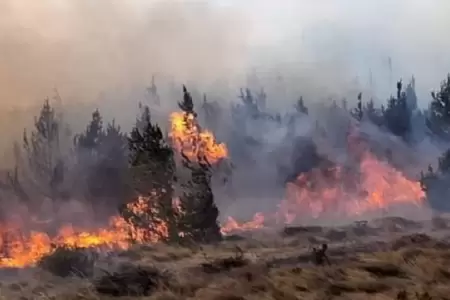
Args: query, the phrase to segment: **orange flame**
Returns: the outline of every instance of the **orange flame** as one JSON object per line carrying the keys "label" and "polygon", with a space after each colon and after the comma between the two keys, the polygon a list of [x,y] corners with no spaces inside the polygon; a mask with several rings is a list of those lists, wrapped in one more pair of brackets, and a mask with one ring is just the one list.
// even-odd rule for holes
{"label": "orange flame", "polygon": [[214,135],[210,131],[201,129],[194,115],[190,113],[175,112],[170,115],[171,125],[171,131],[168,136],[172,139],[174,148],[179,152],[184,154],[189,158],[194,160],[200,157],[205,157],[209,163],[215,163],[228,156],[228,150],[225,144],[216,142]]}
{"label": "orange flame", "polygon": [[[20,226],[15,226],[12,224],[0,227],[0,267],[23,267],[33,265],[37,262],[44,256],[51,253],[57,247],[65,246],[71,248],[79,247],[83,248],[98,247],[106,249],[126,249],[131,245],[131,241],[136,242],[155,242],[168,235],[166,223],[160,221],[151,231],[140,228],[136,228],[119,216],[110,217],[108,228],[103,228],[92,231],[86,231],[78,230],[70,225],[63,226],[54,237],[50,237],[47,233],[32,231],[26,234],[22,232]],[[150,205],[148,199],[140,196],[136,201],[127,204],[127,208],[137,215],[141,214],[146,211]]]}
{"label": "orange flame", "polygon": [[[350,175],[350,187],[346,184],[349,174],[339,167],[323,171],[317,169],[305,174],[300,175],[295,183],[287,184],[286,195],[275,214],[267,216],[257,212],[251,221],[241,224],[230,216],[221,229],[223,235],[236,231],[263,228],[268,221],[279,223],[292,223],[298,218],[306,215],[318,217],[329,212],[336,214],[355,215],[401,203],[421,204],[425,195],[419,183],[408,179],[388,164],[379,160],[363,147],[352,147],[354,141],[349,143],[359,160],[359,173],[352,189],[353,179]],[[54,238],[43,232],[32,231],[27,233],[22,232],[21,227],[14,224],[0,224],[0,267],[23,267],[33,265],[42,257],[53,252],[55,246],[78,247],[103,247],[113,249],[127,249],[131,244],[130,239],[139,242],[147,241],[155,242],[168,235],[168,229],[165,223],[160,220],[155,224],[148,224],[155,227],[151,231],[135,228],[119,215],[111,218],[108,227],[91,231],[78,230],[69,225],[62,227]],[[176,149],[185,153],[188,157],[195,158],[204,155],[213,164],[228,155],[225,144],[216,144],[214,137],[210,132],[200,130],[193,115],[175,112],[171,117],[172,123],[171,135]],[[152,202],[148,198],[141,197],[128,205],[128,209],[139,215],[154,208],[150,207]],[[179,201],[174,199],[174,208],[179,208]]]}
{"label": "orange flame", "polygon": [[265,223],[273,222],[277,223],[290,224],[302,217],[309,216],[317,218],[328,214],[346,216],[359,215],[367,212],[385,209],[398,204],[406,204],[421,205],[425,198],[425,194],[421,187],[419,182],[407,179],[402,173],[396,170],[386,162],[381,161],[368,151],[367,146],[360,140],[357,130],[352,130],[348,140],[349,150],[359,161],[358,175],[355,171],[344,171],[342,167],[329,168],[325,170],[318,168],[298,176],[295,182],[287,184],[285,197],[281,202],[278,210],[273,216],[265,216],[258,213],[254,216],[253,220],[239,225],[233,218],[229,218],[222,228],[222,232],[227,233],[234,231],[255,229],[263,227]]}

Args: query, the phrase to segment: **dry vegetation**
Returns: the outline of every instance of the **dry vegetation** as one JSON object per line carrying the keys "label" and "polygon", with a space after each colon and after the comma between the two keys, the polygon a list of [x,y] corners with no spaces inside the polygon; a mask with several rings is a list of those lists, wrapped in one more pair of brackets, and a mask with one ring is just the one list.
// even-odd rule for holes
{"label": "dry vegetation", "polygon": [[[386,230],[386,226],[374,227],[370,224],[361,224],[335,229],[308,227],[286,230],[284,235],[253,238],[247,237],[238,241],[226,241],[220,244],[201,247],[182,248],[163,245],[138,245],[124,252],[102,255],[96,258],[94,275],[90,275],[65,278],[50,274],[55,268],[19,270],[3,270],[0,291],[1,299],[198,299],[218,300],[261,299],[400,299],[450,299],[450,246],[444,229],[429,230],[424,227],[418,230],[429,234],[415,233],[398,224],[409,224],[400,219],[386,219],[384,223],[397,223],[396,232]],[[329,242],[328,255],[332,265],[316,266],[311,259],[311,243]],[[75,258],[76,254],[68,254],[63,251],[56,253],[55,264],[63,269],[65,257],[70,265],[84,260]],[[364,229],[373,237],[358,237]],[[337,231],[342,240],[332,242]],[[46,257],[46,266],[51,265],[51,257]],[[87,255],[77,249],[79,255]]]}

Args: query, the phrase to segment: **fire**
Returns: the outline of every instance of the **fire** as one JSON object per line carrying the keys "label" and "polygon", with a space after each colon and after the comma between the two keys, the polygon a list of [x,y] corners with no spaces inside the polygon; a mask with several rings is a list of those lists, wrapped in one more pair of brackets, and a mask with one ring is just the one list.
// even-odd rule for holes
{"label": "fire", "polygon": [[[127,249],[131,244],[131,240],[139,242],[156,242],[168,235],[168,228],[163,221],[154,220],[151,231],[135,228],[120,216],[110,218],[109,227],[92,231],[80,230],[70,225],[63,226],[54,237],[39,231],[23,232],[21,226],[12,224],[6,224],[0,225],[0,267],[23,267],[33,265],[46,255],[52,253],[56,247],[100,247],[114,249]],[[179,113],[171,114],[171,130],[170,135],[175,149],[183,153],[190,158],[195,159],[202,157],[206,158],[209,163],[216,163],[227,157],[228,153],[226,145],[222,143],[216,143],[214,136],[211,132],[200,128],[193,114]],[[149,206],[151,201],[143,197],[139,197],[136,201],[128,204],[127,208],[139,217],[145,217],[145,212],[153,209]],[[174,209],[179,209],[179,201],[174,198]]]}
{"label": "fire", "polygon": [[174,148],[179,152],[185,154],[188,158],[196,160],[199,157],[205,157],[209,163],[213,164],[228,156],[228,150],[225,144],[216,142],[215,138],[212,132],[200,128],[195,117],[192,113],[176,112],[172,113],[170,118],[171,122],[171,131],[169,136],[172,140]]}
{"label": "fire", "polygon": [[346,169],[341,166],[326,168],[316,168],[307,173],[300,174],[294,182],[287,184],[285,196],[275,214],[265,216],[258,213],[254,216],[253,220],[239,225],[233,218],[229,218],[222,228],[222,232],[228,233],[233,231],[255,229],[263,227],[265,223],[290,224],[304,217],[311,217],[316,218],[330,216],[351,216],[360,215],[367,212],[381,210],[400,204],[406,204],[421,205],[425,198],[425,194],[421,187],[419,182],[407,179],[400,171],[393,168],[389,163],[379,160],[367,149],[366,144],[362,142],[357,131],[353,129],[350,133],[348,141],[349,151],[359,162],[358,168]]}
{"label": "fire", "polygon": [[100,229],[94,232],[80,231],[75,230],[72,226],[68,225],[61,228],[55,237],[50,237],[47,233],[33,231],[26,233],[22,232],[20,227],[8,224],[0,229],[0,246],[2,250],[0,256],[0,267],[23,267],[35,264],[39,259],[53,251],[55,247],[61,246],[72,247],[102,247],[126,249],[129,245],[129,238],[125,227],[118,228],[115,226],[120,223],[112,224],[110,229]]}
{"label": "fire", "polygon": [[[32,231],[27,233],[22,232],[21,226],[12,224],[6,224],[0,228],[0,267],[23,267],[33,265],[38,262],[41,257],[52,253],[56,247],[82,248],[99,247],[106,249],[126,249],[131,245],[131,241],[136,242],[157,242],[162,237],[167,236],[167,228],[163,222],[158,222],[150,233],[146,230],[135,228],[123,218],[119,216],[110,217],[108,228],[102,228],[92,231],[88,231],[78,230],[70,225],[63,226],[56,235],[52,237],[43,232]],[[148,208],[149,202],[144,197],[140,197],[135,201],[126,205],[133,212],[138,215]]]}
{"label": "fire", "polygon": [[[347,176],[341,168],[331,170],[331,178],[323,175],[315,170],[310,174],[303,174],[298,177],[296,183],[288,185],[286,196],[280,207],[281,213],[285,216],[285,220],[288,224],[298,217],[307,214],[314,217],[329,214],[346,216],[357,215],[367,212],[390,208],[388,207],[399,204],[409,204],[420,205],[425,196],[418,182],[409,180],[400,172],[394,169],[387,163],[378,160],[371,154],[367,152],[363,156],[360,164],[358,178],[352,178],[347,185],[345,181]],[[316,186],[308,186],[304,184],[306,180],[314,182]]]}
{"label": "fire", "polygon": [[[406,203],[420,205],[425,196],[418,182],[410,180],[387,163],[379,160],[364,147],[356,143],[354,137],[349,142],[350,149],[359,163],[356,170],[349,170],[341,166],[329,168],[318,168],[298,176],[296,181],[286,186],[286,194],[277,211],[272,215],[257,213],[251,221],[241,224],[230,216],[221,229],[223,234],[228,234],[234,231],[250,230],[261,228],[270,223],[289,224],[305,216],[321,217],[330,213],[334,215],[357,215],[370,211],[388,208],[393,205]],[[57,246],[74,247],[100,247],[114,249],[126,249],[131,245],[131,241],[144,242],[156,242],[168,235],[168,228],[162,220],[153,219],[145,220],[152,228],[151,232],[134,227],[120,216],[110,218],[108,227],[91,231],[81,230],[69,225],[62,227],[54,237],[40,231],[23,232],[22,227],[16,224],[0,224],[0,267],[23,267],[36,264],[44,255],[51,254]],[[228,156],[226,145],[216,143],[213,133],[200,129],[193,114],[173,113],[171,117],[171,136],[175,149],[194,159],[204,156],[212,164]],[[151,202],[148,198],[139,197],[136,201],[128,204],[128,208],[140,219],[147,218],[145,212],[152,211]],[[173,199],[174,209],[179,209],[179,199]]]}
{"label": "fire", "polygon": [[226,235],[234,231],[238,231],[259,229],[264,227],[264,223],[265,217],[262,213],[256,213],[252,221],[247,222],[240,224],[233,218],[232,217],[228,217],[226,224],[221,229],[222,234]]}

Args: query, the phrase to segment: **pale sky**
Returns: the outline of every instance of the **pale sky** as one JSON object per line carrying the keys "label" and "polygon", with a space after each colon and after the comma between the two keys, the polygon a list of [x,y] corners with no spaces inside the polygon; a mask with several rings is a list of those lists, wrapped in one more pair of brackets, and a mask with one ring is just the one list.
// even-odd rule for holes
{"label": "pale sky", "polygon": [[[428,97],[430,90],[438,86],[440,82],[450,70],[450,40],[448,36],[450,29],[450,19],[447,15],[450,11],[450,1],[442,0],[323,0],[249,0],[245,1],[231,0],[216,0],[225,5],[239,7],[252,21],[252,45],[269,48],[277,54],[279,60],[300,61],[307,51],[308,60],[312,52],[316,59],[331,57],[347,65],[349,72],[346,76],[358,76],[361,82],[368,85],[370,72],[372,72],[372,83],[380,94],[385,95],[389,93],[388,78],[388,57],[392,57],[393,79],[408,78],[413,74],[417,77],[418,93],[423,97]],[[393,81],[391,88],[396,85]]]}
{"label": "pale sky", "polygon": [[[274,66],[285,68],[304,77],[310,75],[315,82],[326,72],[333,89],[345,88],[345,81],[350,81],[357,77],[362,89],[372,88],[381,99],[394,92],[395,80],[416,75],[419,95],[426,101],[431,90],[438,87],[440,82],[450,70],[450,40],[447,36],[450,29],[450,1],[446,0],[211,0],[207,1],[179,0],[0,0],[0,99],[2,103],[26,101],[32,97],[39,99],[57,86],[67,95],[74,95],[74,98],[93,99],[102,91],[120,87],[130,87],[146,84],[155,72],[167,71],[183,81],[194,80],[201,82],[213,81],[223,76],[234,77],[255,66],[269,69]],[[389,74],[388,57],[392,57],[392,74]],[[372,86],[368,83],[372,72]],[[308,70],[300,69],[307,64]]]}

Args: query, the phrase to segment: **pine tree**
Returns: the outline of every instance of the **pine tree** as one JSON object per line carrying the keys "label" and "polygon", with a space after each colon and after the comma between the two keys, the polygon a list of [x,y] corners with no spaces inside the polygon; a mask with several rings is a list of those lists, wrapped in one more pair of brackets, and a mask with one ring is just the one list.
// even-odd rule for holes
{"label": "pine tree", "polygon": [[101,113],[97,110],[93,112],[91,121],[84,132],[76,136],[74,140],[75,147],[79,172],[82,174],[86,181],[83,186],[87,186],[86,197],[92,201],[95,207],[112,207],[123,201],[127,194],[126,172],[127,168],[126,137],[121,131],[114,121],[110,123],[104,129]]}
{"label": "pine tree", "polygon": [[361,121],[363,117],[362,97],[362,93],[359,93],[357,99],[357,107],[353,109],[352,108],[351,114],[356,120]]}
{"label": "pine tree", "polygon": [[296,103],[295,108],[296,112],[299,113],[303,114],[308,115],[308,108],[305,106],[304,101],[302,96],[301,96]]}
{"label": "pine tree", "polygon": [[438,136],[445,139],[450,139],[450,74],[448,74],[447,79],[441,83],[440,91],[431,93],[433,99],[432,100],[429,107],[429,111],[427,121],[427,125],[432,132]]}
{"label": "pine tree", "polygon": [[192,162],[188,157],[183,156],[183,166],[189,170],[191,174],[190,180],[183,184],[184,191],[180,199],[181,210],[184,214],[180,225],[187,239],[197,242],[208,243],[220,241],[222,237],[217,220],[220,212],[214,202],[214,197],[211,188],[211,165],[204,160],[200,159],[196,162]]}
{"label": "pine tree", "polygon": [[421,180],[420,180],[423,191],[426,193],[426,198],[431,208],[437,213],[442,212],[450,212],[450,201],[448,201],[450,194],[450,149],[445,151],[442,155],[438,160],[438,167],[435,171],[430,165],[426,173],[421,172]]}
{"label": "pine tree", "polygon": [[104,137],[103,122],[100,113],[98,109],[93,112],[91,121],[87,127],[84,133],[76,136],[74,140],[74,144],[78,149],[82,149],[91,152],[96,152],[98,149],[101,142]]}
{"label": "pine tree", "polygon": [[411,112],[407,104],[407,100],[406,93],[402,91],[402,84],[401,80],[397,82],[397,98],[392,97],[388,100],[388,104],[384,112],[385,123],[387,127],[393,134],[403,138],[407,139],[411,131]]}
{"label": "pine tree", "polygon": [[[183,184],[184,191],[180,199],[180,204],[183,215],[181,223],[182,230],[186,237],[198,242],[213,242],[221,239],[221,233],[217,220],[219,212],[217,206],[215,205],[214,198],[211,188],[211,166],[205,156],[197,158],[196,162],[191,161],[184,153],[181,153],[183,160],[183,166],[189,170],[191,175],[189,180]],[[183,88],[183,102],[179,103],[179,107],[182,109],[186,116],[190,115],[194,115],[194,126],[198,126],[196,119],[197,114],[195,113],[192,98],[184,85]]]}
{"label": "pine tree", "polygon": [[[175,176],[175,169],[174,154],[172,148],[168,145],[164,139],[163,134],[159,126],[151,122],[150,114],[148,114],[136,123],[146,124],[141,132],[136,124],[133,129],[128,140],[130,163],[133,180],[133,187],[137,195],[146,202],[143,211],[136,212],[126,206],[121,207],[121,211],[126,220],[136,227],[142,229],[147,232],[147,236],[158,234],[160,239],[170,242],[178,241],[179,233],[177,219],[177,212],[173,204]],[[160,227],[168,228],[166,231],[161,232]]]}
{"label": "pine tree", "polygon": [[383,113],[381,109],[377,109],[375,106],[373,99],[370,99],[363,108],[364,114],[368,119],[370,121],[374,124],[380,127],[384,125]]}
{"label": "pine tree", "polygon": [[41,109],[39,117],[35,118],[35,124],[34,129],[29,136],[25,130],[23,140],[23,146],[25,158],[27,165],[27,170],[22,171],[30,173],[31,179],[27,183],[32,186],[33,190],[38,192],[42,195],[49,198],[54,199],[65,194],[60,188],[64,180],[65,168],[60,146],[60,121],[54,111],[47,99]]}

